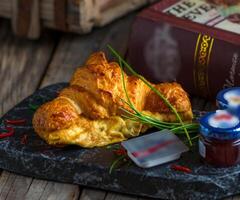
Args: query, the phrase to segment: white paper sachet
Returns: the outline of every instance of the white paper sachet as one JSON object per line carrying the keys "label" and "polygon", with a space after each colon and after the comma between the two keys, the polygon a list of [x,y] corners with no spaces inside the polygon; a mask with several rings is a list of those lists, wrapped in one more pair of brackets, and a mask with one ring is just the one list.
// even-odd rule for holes
{"label": "white paper sachet", "polygon": [[147,135],[132,139],[122,142],[122,146],[127,150],[128,154],[128,156],[132,159],[134,163],[140,167],[145,168],[153,167],[162,164],[175,160],[179,158],[183,152],[187,152],[189,149],[177,136],[170,131],[168,130],[163,130],[161,131],[155,132]]}

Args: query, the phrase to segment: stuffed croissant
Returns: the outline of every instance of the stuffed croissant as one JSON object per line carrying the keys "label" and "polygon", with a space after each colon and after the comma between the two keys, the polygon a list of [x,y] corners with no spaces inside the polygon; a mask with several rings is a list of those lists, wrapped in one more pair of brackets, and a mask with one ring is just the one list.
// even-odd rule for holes
{"label": "stuffed croissant", "polygon": [[[108,62],[103,52],[98,52],[91,55],[83,66],[77,69],[72,78],[68,87],[62,90],[57,98],[41,106],[35,113],[33,119],[33,126],[37,134],[48,143],[52,145],[66,145],[70,144],[77,145],[88,148],[107,145],[112,143],[119,142],[131,137],[137,136],[142,132],[146,131],[148,127],[138,122],[127,119],[121,116],[124,112],[122,108],[132,112],[128,105],[123,101],[127,101],[126,93],[123,88],[121,70],[118,64],[114,62]],[[163,121],[172,122],[176,121],[176,117],[158,96],[144,84],[141,80],[134,76],[129,76],[124,73],[124,78],[126,85],[126,89],[130,100],[137,110]],[[193,116],[189,99],[187,94],[178,83],[162,83],[160,84],[152,84],[155,88],[161,92],[176,109],[184,121],[190,121]]]}

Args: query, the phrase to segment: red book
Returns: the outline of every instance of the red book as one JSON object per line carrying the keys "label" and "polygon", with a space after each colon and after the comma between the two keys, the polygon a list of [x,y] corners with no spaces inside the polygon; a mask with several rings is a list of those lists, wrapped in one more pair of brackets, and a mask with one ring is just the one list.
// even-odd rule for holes
{"label": "red book", "polygon": [[162,1],[146,9],[138,15],[133,25],[129,43],[128,55],[128,59],[131,65],[141,74],[153,82],[177,81],[181,84],[189,94],[200,96],[213,99],[216,97],[216,93],[223,88],[236,86],[240,86],[240,11],[239,0],[224,1],[216,0],[209,1],[205,0],[162,0]]}

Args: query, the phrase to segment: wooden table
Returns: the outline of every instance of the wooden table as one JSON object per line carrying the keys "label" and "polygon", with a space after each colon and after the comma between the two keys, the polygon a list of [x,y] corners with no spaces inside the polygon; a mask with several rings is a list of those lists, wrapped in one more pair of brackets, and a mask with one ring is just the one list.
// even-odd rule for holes
{"label": "wooden table", "polygon": [[[36,41],[31,41],[24,39],[20,39],[12,35],[9,21],[4,20],[0,20],[0,78],[1,82],[0,97],[0,114],[1,116],[20,101],[32,93],[37,89],[53,83],[68,81],[76,68],[82,65],[86,59],[92,52],[100,50],[106,50],[106,45],[110,44],[119,51],[123,53],[126,51],[127,44],[130,27],[134,17],[134,13],[111,24],[101,29],[94,30],[91,34],[82,36],[72,34],[54,33],[50,31],[46,31],[40,40]],[[5,171],[1,171],[0,182],[0,200],[4,199],[9,200],[15,199],[20,200],[99,200],[107,199],[106,200],[130,200],[143,199],[137,197],[117,194],[115,193],[85,188],[77,185],[67,184],[48,181],[35,179],[30,177],[26,177]],[[212,104],[201,99],[194,98],[192,102],[194,107],[203,110],[210,110],[214,108]],[[236,200],[240,199],[240,197],[228,198]]]}

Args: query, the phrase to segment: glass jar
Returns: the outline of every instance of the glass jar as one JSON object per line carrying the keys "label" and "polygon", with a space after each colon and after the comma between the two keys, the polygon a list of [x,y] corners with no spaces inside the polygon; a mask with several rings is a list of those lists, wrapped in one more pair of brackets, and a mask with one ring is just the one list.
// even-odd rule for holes
{"label": "glass jar", "polygon": [[208,113],[200,119],[200,130],[199,147],[199,151],[200,155],[205,162],[209,164],[213,165],[217,167],[228,167],[240,163],[240,120],[238,116],[226,110],[219,110],[212,112]]}
{"label": "glass jar", "polygon": [[216,97],[217,105],[220,109],[227,109],[236,114],[240,113],[240,87],[231,87],[233,88],[228,88],[221,91],[217,94],[217,99]]}

